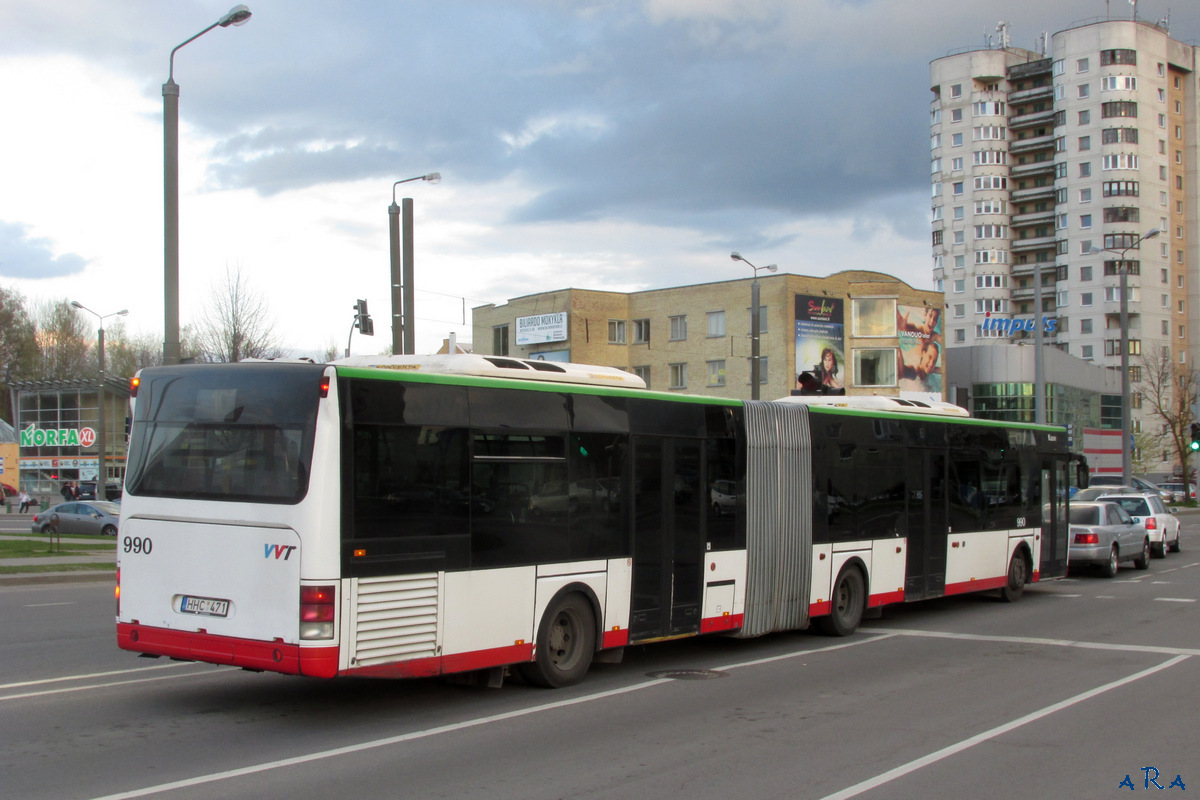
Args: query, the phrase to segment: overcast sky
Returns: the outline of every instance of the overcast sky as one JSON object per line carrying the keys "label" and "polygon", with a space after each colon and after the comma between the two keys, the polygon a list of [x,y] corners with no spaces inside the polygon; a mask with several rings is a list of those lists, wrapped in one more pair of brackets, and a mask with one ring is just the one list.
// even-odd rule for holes
{"label": "overcast sky", "polygon": [[[922,289],[932,288],[929,241],[929,62],[954,50],[984,46],[1002,18],[1010,24],[1011,45],[1035,49],[1041,36],[1092,18],[1130,18],[1127,0],[1011,0],[731,0],[479,1],[251,0],[252,18],[243,27],[216,28],[175,54],[181,124],[181,320],[194,322],[227,269],[237,269],[267,299],[284,343],[301,355],[346,345],[357,297],[368,299],[378,334],[354,339],[354,353],[377,353],[390,344],[388,217],[393,182],[438,170],[441,184],[408,183],[397,192],[415,199],[417,351],[431,353],[452,330],[469,341],[470,307],[563,287],[630,291],[750,276],[729,252],[794,273],[821,276],[849,268],[887,271]],[[129,308],[128,327],[161,335],[163,254],[162,95],[170,50],[228,12],[228,0],[58,0],[48,3],[0,2],[0,283],[34,300],[75,299],[103,314]],[[1139,19],[1169,18],[1175,39],[1200,40],[1200,4],[1142,0]]]}

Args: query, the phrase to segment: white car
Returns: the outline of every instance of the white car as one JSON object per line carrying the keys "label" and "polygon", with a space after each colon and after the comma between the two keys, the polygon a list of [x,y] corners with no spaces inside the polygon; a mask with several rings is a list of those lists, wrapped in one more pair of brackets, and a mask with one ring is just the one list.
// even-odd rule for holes
{"label": "white car", "polygon": [[1180,538],[1180,521],[1167,510],[1157,492],[1152,493],[1116,494],[1097,498],[1097,502],[1113,502],[1120,506],[1139,524],[1145,529],[1150,541],[1153,554],[1158,557],[1165,557],[1168,551],[1177,552],[1181,551]]}

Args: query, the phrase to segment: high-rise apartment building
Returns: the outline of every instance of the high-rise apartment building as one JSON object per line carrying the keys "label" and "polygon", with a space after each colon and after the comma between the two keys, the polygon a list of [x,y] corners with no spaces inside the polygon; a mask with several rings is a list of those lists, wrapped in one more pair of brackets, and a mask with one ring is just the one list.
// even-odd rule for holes
{"label": "high-rise apartment building", "polygon": [[1119,369],[1121,352],[1120,280],[1126,276],[1133,430],[1162,423],[1147,416],[1138,387],[1143,356],[1167,351],[1172,362],[1200,368],[1200,230],[1198,226],[1198,163],[1200,156],[1197,48],[1172,39],[1164,25],[1130,20],[1107,20],[1074,27],[1043,38],[1043,52],[1007,47],[1007,32],[1001,29],[998,47],[955,53],[931,62],[932,248],[935,278],[946,297],[945,339],[948,347],[1013,343],[1042,325],[1043,341],[1081,359]]}

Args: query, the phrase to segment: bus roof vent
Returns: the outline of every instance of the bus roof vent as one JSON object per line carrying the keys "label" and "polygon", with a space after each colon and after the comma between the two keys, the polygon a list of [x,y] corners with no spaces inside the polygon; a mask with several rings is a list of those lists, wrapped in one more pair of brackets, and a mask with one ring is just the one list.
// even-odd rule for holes
{"label": "bus roof vent", "polygon": [[333,361],[332,365],[340,367],[355,367],[436,374],[518,379],[522,380],[590,385],[616,386],[633,389],[646,389],[645,383],[640,377],[616,368],[569,363],[472,354],[422,356],[402,355],[353,356]]}
{"label": "bus roof vent", "polygon": [[781,403],[798,403],[808,405],[863,410],[890,411],[962,417],[969,417],[970,413],[963,407],[940,401],[926,401],[887,396],[833,396],[811,395],[793,395],[773,401]]}

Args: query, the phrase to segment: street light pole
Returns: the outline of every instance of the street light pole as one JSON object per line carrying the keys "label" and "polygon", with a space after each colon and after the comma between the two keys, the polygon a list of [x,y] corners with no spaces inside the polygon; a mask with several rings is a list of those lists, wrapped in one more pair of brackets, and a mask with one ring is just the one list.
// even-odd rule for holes
{"label": "street light pole", "polygon": [[732,260],[741,261],[751,267],[754,272],[754,278],[751,288],[751,400],[758,400],[760,391],[760,285],[758,279],[758,271],[762,269],[774,273],[778,268],[776,264],[770,264],[760,268],[755,266],[735,251],[730,256]]}
{"label": "street light pole", "polygon": [[98,419],[96,440],[97,444],[98,463],[96,500],[106,500],[107,471],[106,464],[106,428],[104,396],[105,392],[105,337],[103,325],[104,319],[116,316],[124,316],[129,313],[127,309],[104,315],[98,313],[76,301],[71,301],[71,306],[88,312],[97,317],[99,326],[98,337],[98,353],[99,375],[97,391]]}
{"label": "street light pole", "polygon": [[173,60],[178,50],[216,27],[241,26],[252,16],[246,5],[237,5],[217,21],[175,47],[170,53],[168,81],[162,85],[164,112],[164,330],[163,363],[169,365],[178,363],[180,359],[179,320],[179,225],[178,110],[179,86],[173,79]]}
{"label": "street light pole", "polygon": [[[391,273],[392,335],[392,351],[394,355],[415,353],[415,315],[413,248],[413,198],[403,198],[403,215],[396,201],[396,187],[401,184],[416,181],[425,181],[435,185],[441,181],[440,172],[433,173],[397,181],[393,185],[393,200],[388,209]],[[401,215],[403,219],[403,262],[401,258]]]}
{"label": "street light pole", "polygon": [[1155,227],[1143,235],[1137,235],[1133,243],[1124,248],[1090,248],[1088,254],[1111,252],[1121,254],[1118,266],[1119,284],[1120,362],[1121,378],[1121,441],[1122,463],[1122,485],[1129,485],[1131,474],[1131,462],[1132,440],[1130,376],[1129,357],[1128,304],[1128,265],[1126,257],[1129,250],[1140,249],[1141,242],[1158,236],[1162,231]]}

